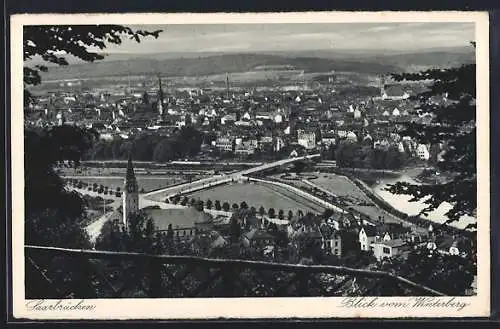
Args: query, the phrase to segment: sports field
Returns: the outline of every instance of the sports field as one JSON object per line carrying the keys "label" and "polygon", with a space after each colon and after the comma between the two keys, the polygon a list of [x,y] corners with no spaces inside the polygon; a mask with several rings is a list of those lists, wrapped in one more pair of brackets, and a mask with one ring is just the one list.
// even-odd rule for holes
{"label": "sports field", "polygon": [[209,199],[213,201],[218,200],[222,203],[227,202],[231,205],[234,203],[240,204],[243,200],[247,203],[249,207],[253,206],[258,210],[262,205],[266,210],[273,207],[277,213],[281,208],[287,214],[290,209],[295,213],[301,209],[304,213],[308,212],[319,213],[324,211],[323,207],[312,202],[304,198],[279,187],[266,184],[254,183],[232,183],[214,187],[215,188],[195,192],[189,195],[190,198],[196,198],[205,201]]}

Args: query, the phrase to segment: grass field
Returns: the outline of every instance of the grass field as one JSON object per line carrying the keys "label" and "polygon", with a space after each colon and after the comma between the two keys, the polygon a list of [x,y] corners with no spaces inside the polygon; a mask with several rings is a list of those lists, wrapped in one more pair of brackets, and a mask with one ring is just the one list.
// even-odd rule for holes
{"label": "grass field", "polygon": [[[400,222],[391,215],[377,207],[373,203],[355,184],[345,177],[334,174],[327,174],[321,173],[317,179],[309,180],[313,183],[327,190],[336,195],[350,207],[370,217],[374,220],[377,220],[379,216],[383,216],[386,222]],[[371,205],[362,205],[365,202]]]}
{"label": "grass field", "polygon": [[240,204],[243,200],[247,203],[249,207],[254,206],[257,210],[262,206],[266,209],[273,208],[278,212],[281,208],[285,213],[285,217],[290,209],[295,213],[301,209],[304,213],[309,212],[319,213],[323,211],[322,207],[299,196],[293,194],[279,187],[275,186],[251,183],[233,183],[215,187],[211,189],[194,192],[188,196],[198,198],[205,201],[211,199],[214,203],[216,199],[222,203],[227,202],[231,205],[234,203]]}
{"label": "grass field", "polygon": [[[184,182],[182,178],[173,177],[157,176],[137,176],[137,180],[138,184],[140,190],[144,189],[144,192],[147,192],[167,187],[176,184]],[[118,187],[123,190],[124,184],[124,177],[113,177],[109,176],[103,177],[95,177],[97,176],[88,177],[82,176],[75,179],[91,184],[95,183],[104,185],[114,190]]]}
{"label": "grass field", "polygon": [[365,195],[356,185],[349,181],[346,177],[333,174],[320,174],[317,179],[309,180],[313,183],[329,191],[338,196],[343,197],[348,197],[359,198],[360,200],[371,201]]}
{"label": "grass field", "polygon": [[183,228],[194,227],[194,223],[199,219],[202,214],[192,208],[187,208],[183,209],[149,209],[145,210],[149,216],[153,219],[157,230],[167,230],[169,224],[172,224],[172,228]]}

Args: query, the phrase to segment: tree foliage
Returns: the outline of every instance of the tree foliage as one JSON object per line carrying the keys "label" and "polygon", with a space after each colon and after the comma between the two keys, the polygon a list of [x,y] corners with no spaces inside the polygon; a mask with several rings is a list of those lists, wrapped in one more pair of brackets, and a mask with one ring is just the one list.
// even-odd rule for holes
{"label": "tree foliage", "polygon": [[[430,124],[416,123],[407,124],[404,134],[415,138],[425,144],[441,144],[444,148],[443,160],[437,163],[437,169],[453,174],[453,178],[446,182],[429,185],[418,185],[405,182],[399,182],[389,187],[391,193],[411,195],[414,201],[422,200],[426,205],[421,214],[426,214],[437,208],[444,202],[450,203],[452,207],[445,215],[449,218],[446,223],[456,221],[464,215],[474,216],[477,207],[476,190],[477,183],[476,170],[476,70],[475,64],[468,64],[457,68],[441,69],[433,69],[417,73],[394,74],[394,78],[399,81],[403,80],[412,81],[433,81],[427,90],[415,97],[420,101],[420,111],[430,113],[433,119]],[[474,224],[468,227],[475,227]]]}
{"label": "tree foliage", "polygon": [[411,251],[406,259],[393,259],[382,263],[378,265],[380,270],[389,271],[395,271],[399,275],[418,283],[421,283],[431,288],[446,294],[453,295],[464,295],[471,286],[477,271],[476,267],[467,259],[462,257],[437,253],[430,253],[425,246]]}
{"label": "tree foliage", "polygon": [[398,151],[397,147],[392,145],[385,148],[374,148],[373,145],[368,145],[361,143],[354,143],[344,140],[342,140],[338,145],[335,151],[335,157],[338,167],[355,168],[380,169],[400,169],[405,163],[407,155],[404,153]]}
{"label": "tree foliage", "polygon": [[[63,181],[55,169],[56,165],[64,163],[77,166],[80,160],[96,141],[97,135],[95,131],[77,127],[63,126],[40,129],[26,128],[24,136],[25,152],[25,213],[26,243],[53,245],[72,247],[87,247],[88,243],[86,234],[80,223],[85,204],[78,194],[66,191]],[[72,56],[88,62],[104,59],[104,55],[94,51],[90,47],[103,50],[107,44],[120,44],[125,36],[138,41],[143,37],[150,36],[157,37],[161,31],[148,32],[115,25],[90,25],[74,26],[60,25],[54,26],[44,25],[42,26],[25,26],[23,32],[23,44],[25,104],[32,100],[27,87],[41,83],[40,73],[48,70],[48,66],[32,64],[37,57],[50,64],[68,65],[67,57]]]}
{"label": "tree foliage", "polygon": [[165,252],[164,248],[159,248],[161,239],[157,239],[155,232],[157,230],[153,221],[148,215],[142,212],[132,216],[129,220],[129,225],[128,229],[125,229],[116,221],[107,222],[101,230],[101,234],[96,242],[96,249],[118,251],[142,252],[147,253],[156,253]]}
{"label": "tree foliage", "polygon": [[172,160],[195,155],[200,151],[203,138],[202,133],[193,127],[185,127],[175,132],[172,136],[166,137],[157,135],[145,134],[139,134],[129,139],[124,140],[116,139],[111,141],[99,140],[89,152],[85,155],[86,159],[101,160],[126,159],[132,151],[134,160],[145,161],[166,162]]}
{"label": "tree foliage", "polygon": [[86,232],[78,225],[85,207],[84,201],[78,193],[66,190],[64,181],[58,174],[55,168],[56,165],[66,164],[77,166],[83,153],[87,151],[96,138],[96,134],[92,131],[82,129],[74,127],[59,126],[43,130],[27,130],[24,137],[25,151],[25,235],[27,244],[52,245],[57,242],[62,243],[58,246],[75,247],[86,245]]}
{"label": "tree foliage", "polygon": [[[162,31],[160,30],[153,31],[135,30],[129,27],[117,25],[57,25],[53,26],[43,25],[34,25],[32,26],[24,26],[23,31],[23,57],[25,62],[38,56],[44,61],[50,63],[60,65],[68,65],[67,56],[75,57],[86,62],[91,62],[104,59],[104,54],[97,51],[92,51],[90,47],[101,50],[105,49],[110,44],[120,45],[125,37],[140,42],[143,37],[152,37],[157,38]],[[24,70],[24,83],[27,85],[36,85],[41,83],[40,72],[46,72],[49,68],[44,65],[37,65],[31,66],[25,65]]]}

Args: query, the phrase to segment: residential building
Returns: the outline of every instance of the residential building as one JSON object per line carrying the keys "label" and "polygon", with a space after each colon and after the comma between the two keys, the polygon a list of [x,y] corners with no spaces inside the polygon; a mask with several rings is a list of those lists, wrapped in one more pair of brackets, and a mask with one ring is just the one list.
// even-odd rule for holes
{"label": "residential building", "polygon": [[316,136],[314,132],[307,132],[303,130],[298,130],[297,132],[298,144],[302,146],[307,149],[311,149],[315,147],[316,147]]}
{"label": "residential building", "polygon": [[327,146],[331,145],[335,145],[336,141],[336,135],[332,133],[327,133],[329,132],[321,134],[323,135],[322,136],[321,143]]}
{"label": "residential building", "polygon": [[215,144],[216,147],[221,151],[228,152],[232,152],[233,150],[233,146],[235,139],[230,137],[224,136],[216,139]]}
{"label": "residential building", "polygon": [[322,235],[322,247],[324,251],[328,254],[334,255],[340,257],[342,256],[342,240],[341,235],[339,231],[334,229],[328,225],[325,224],[320,227],[320,231]]}
{"label": "residential building", "polygon": [[370,245],[374,242],[376,241],[376,237],[378,236],[378,233],[375,226],[365,226],[360,229],[359,234],[358,233],[359,239],[360,247],[362,251],[369,251],[370,249]]}
{"label": "residential building", "polygon": [[405,241],[401,239],[394,240],[390,240],[386,241],[383,240],[374,242],[370,245],[370,249],[372,250],[375,257],[379,261],[385,258],[392,258],[400,255],[408,248],[404,248],[407,246]]}
{"label": "residential building", "polygon": [[275,239],[272,235],[268,233],[264,230],[254,228],[242,236],[243,241],[243,245],[247,247],[258,248],[263,248],[269,245],[274,245]]}
{"label": "residential building", "polygon": [[430,157],[430,154],[428,149],[426,145],[424,144],[418,144],[416,152],[417,152],[417,156],[422,160],[423,160],[427,161]]}

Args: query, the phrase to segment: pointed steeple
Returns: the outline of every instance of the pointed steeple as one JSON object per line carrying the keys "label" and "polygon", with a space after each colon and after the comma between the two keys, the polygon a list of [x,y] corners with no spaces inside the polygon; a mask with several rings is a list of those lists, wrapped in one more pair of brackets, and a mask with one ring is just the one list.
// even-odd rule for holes
{"label": "pointed steeple", "polygon": [[385,83],[386,85],[385,76],[383,75],[381,75],[380,80],[380,96],[383,97],[384,97],[385,93]]}
{"label": "pointed steeple", "polygon": [[127,192],[138,192],[138,186],[134,171],[131,154],[129,154],[125,182],[125,188]]}
{"label": "pointed steeple", "polygon": [[158,99],[157,103],[157,107],[159,119],[162,119],[164,113],[163,106],[164,97],[162,87],[161,80],[160,76],[158,76],[159,84]]}

